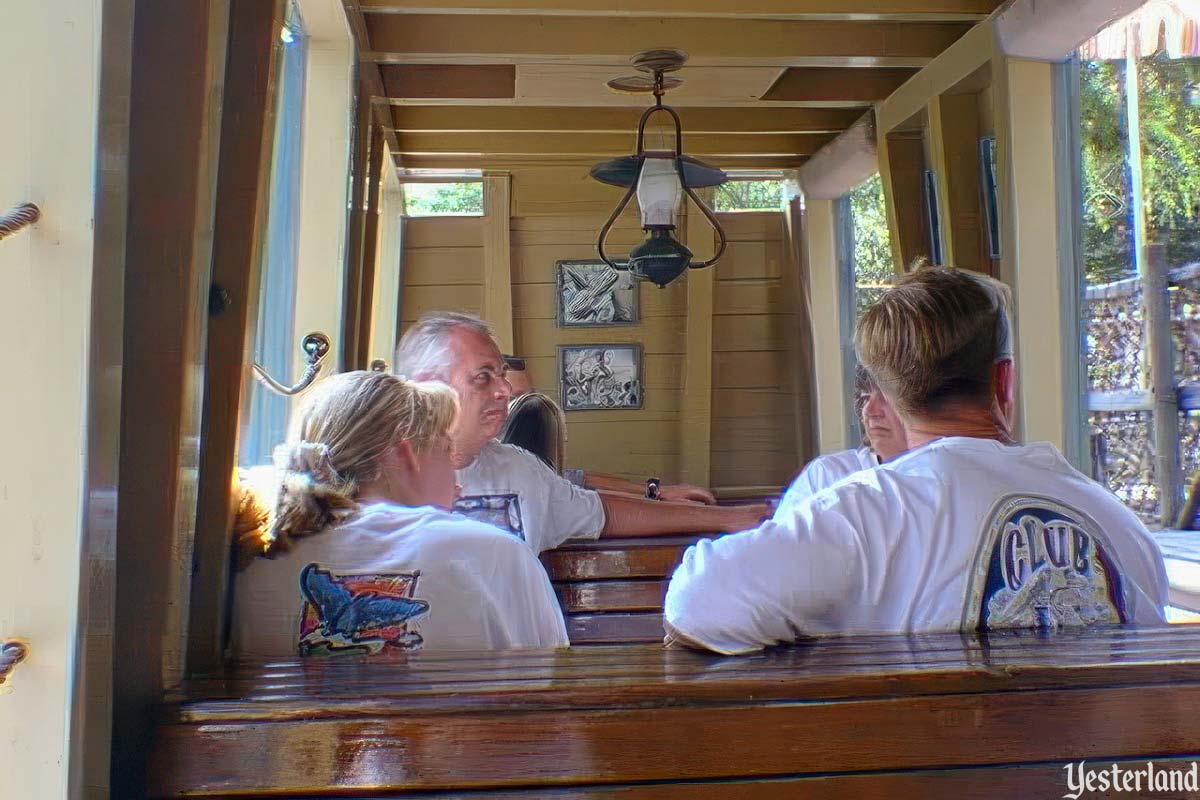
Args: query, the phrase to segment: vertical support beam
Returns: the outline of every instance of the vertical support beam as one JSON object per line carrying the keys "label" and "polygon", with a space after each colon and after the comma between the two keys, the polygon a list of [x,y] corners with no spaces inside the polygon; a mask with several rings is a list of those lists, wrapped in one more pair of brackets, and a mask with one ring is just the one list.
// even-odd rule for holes
{"label": "vertical support beam", "polygon": [[212,283],[228,297],[229,307],[217,312],[208,322],[199,487],[191,596],[188,651],[189,671],[209,671],[220,664],[229,584],[232,476],[237,464],[237,442],[244,396],[248,396],[249,365],[252,361],[262,265],[261,261],[270,179],[279,31],[283,20],[283,1],[232,4],[226,70],[227,82],[222,121],[213,250]]}
{"label": "vertical support beam", "polygon": [[784,215],[786,256],[784,265],[783,288],[787,295],[792,317],[792,335],[789,339],[793,391],[797,465],[805,463],[816,454],[817,448],[813,362],[814,329],[804,242],[803,207],[797,184],[790,181],[788,188],[796,187],[796,193],[790,196]]}
{"label": "vertical support beam", "polygon": [[345,275],[340,351],[342,368],[347,370],[355,369],[358,351],[358,322],[360,310],[366,214],[364,210],[371,138],[370,97],[361,78],[356,83],[358,88],[354,113],[355,127],[352,138],[350,204],[347,228]]}
{"label": "vertical support beam", "polygon": [[994,268],[986,253],[981,198],[979,148],[980,131],[978,94],[960,94],[939,96],[930,104],[938,107],[940,153],[938,159],[939,189],[942,193],[943,231],[947,264],[990,274]]}
{"label": "vertical support beam", "polygon": [[[714,290],[718,265],[707,269],[687,270],[687,324],[683,406],[680,435],[681,475],[684,482],[708,487],[711,477],[713,328]],[[689,210],[685,218],[686,244],[693,253],[696,261],[708,260],[715,252],[715,233],[698,209]],[[711,188],[698,191],[702,200],[711,206],[715,192]],[[660,291],[655,287],[647,291]]]}
{"label": "vertical support beam", "polygon": [[1003,234],[1001,276],[1014,289],[1018,407],[1017,436],[1028,441],[1048,441],[1065,450],[1072,433],[1067,430],[1067,398],[1059,391],[1065,374],[1064,341],[1073,322],[1061,319],[1062,293],[1072,291],[1059,264],[1060,219],[1057,182],[1061,177],[1056,169],[1056,112],[1054,98],[1054,64],[1002,58],[993,72],[998,107],[997,132]]}
{"label": "vertical support beam", "polygon": [[512,354],[514,345],[510,235],[511,176],[508,172],[486,172],[484,176],[483,293],[483,316],[493,327],[502,352]]}
{"label": "vertical support beam", "polygon": [[886,156],[881,156],[880,165],[891,240],[897,275],[903,275],[918,256],[929,256],[929,245],[925,222],[923,187],[923,175],[925,167],[925,150],[923,138],[919,132],[890,133],[881,139],[881,153],[886,151]]}
{"label": "vertical support beam", "polygon": [[1160,521],[1165,528],[1175,524],[1183,499],[1182,494],[1184,478],[1180,462],[1180,437],[1179,408],[1174,366],[1174,344],[1171,331],[1171,317],[1165,245],[1156,243],[1148,246],[1142,272],[1143,301],[1145,306],[1150,381],[1149,385],[1154,399],[1153,424],[1156,459],[1156,480],[1161,492]]}
{"label": "vertical support beam", "polygon": [[939,95],[934,95],[926,105],[927,131],[924,144],[927,151],[925,161],[929,169],[933,171],[937,195],[938,228],[941,241],[942,264],[950,266],[960,266],[957,261],[950,221],[951,217],[950,211],[951,201],[945,123],[943,119],[943,98]]}
{"label": "vertical support beam", "polygon": [[804,221],[806,264],[811,301],[813,342],[824,344],[814,347],[814,378],[817,389],[815,400],[819,451],[824,454],[847,448],[848,419],[845,400],[847,396],[841,347],[832,347],[830,343],[841,342],[842,332],[840,286],[834,206],[836,201],[810,199],[805,202]]}
{"label": "vertical support beam", "polygon": [[195,521],[204,347],[229,7],[228,0],[138,0],[134,14],[126,264],[120,479],[117,527],[113,707],[112,797],[141,797],[144,793],[144,759],[151,733],[149,708],[183,676],[192,549]]}
{"label": "vertical support beam", "polygon": [[369,363],[373,312],[373,302],[376,277],[378,272],[381,192],[385,157],[385,140],[380,128],[373,126],[371,135],[370,154],[365,186],[367,194],[357,316],[354,326],[356,346],[353,364],[347,364],[347,368],[366,369]]}

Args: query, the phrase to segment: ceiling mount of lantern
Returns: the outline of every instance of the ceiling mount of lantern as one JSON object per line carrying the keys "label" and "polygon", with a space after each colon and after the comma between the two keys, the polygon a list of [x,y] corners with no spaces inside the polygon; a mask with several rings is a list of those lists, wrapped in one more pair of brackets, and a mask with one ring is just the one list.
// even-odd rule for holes
{"label": "ceiling mount of lantern", "polygon": [[[600,258],[615,269],[622,269],[605,251],[605,242],[609,232],[633,196],[637,195],[642,225],[649,237],[630,251],[626,268],[639,279],[649,280],[662,287],[678,277],[687,269],[709,267],[721,257],[726,247],[726,236],[714,214],[693,190],[700,188],[719,186],[729,179],[723,171],[683,154],[682,128],[679,116],[673,108],[662,103],[663,93],[682,84],[682,80],[664,75],[679,69],[687,61],[687,55],[679,50],[660,49],[641,52],[630,61],[643,74],[621,77],[608,81],[609,88],[616,92],[653,94],[656,103],[643,113],[638,123],[636,154],[617,158],[593,166],[589,174],[598,181],[628,189],[625,195],[601,230],[597,245]],[[692,252],[675,237],[675,217],[680,213],[685,193],[693,201],[716,232],[719,240],[715,255],[706,261],[692,262]],[[647,150],[644,145],[646,122],[656,113],[666,113],[674,123],[675,150]]]}

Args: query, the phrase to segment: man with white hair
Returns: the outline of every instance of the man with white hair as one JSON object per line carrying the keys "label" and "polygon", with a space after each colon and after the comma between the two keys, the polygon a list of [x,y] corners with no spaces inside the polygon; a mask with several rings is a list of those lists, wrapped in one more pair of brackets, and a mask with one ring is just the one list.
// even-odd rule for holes
{"label": "man with white hair", "polygon": [[[414,380],[443,380],[457,391],[461,409],[452,433],[462,493],[456,509],[505,529],[524,540],[536,552],[551,549],[572,538],[635,537],[708,531],[737,531],[752,527],[768,512],[764,505],[721,507],[668,502],[617,492],[599,492],[579,487],[555,473],[532,453],[494,440],[506,420],[512,388],[506,377],[506,366],[488,325],[475,316],[448,312],[427,314],[403,336],[396,351],[395,370]],[[651,483],[646,494],[655,494]]]}

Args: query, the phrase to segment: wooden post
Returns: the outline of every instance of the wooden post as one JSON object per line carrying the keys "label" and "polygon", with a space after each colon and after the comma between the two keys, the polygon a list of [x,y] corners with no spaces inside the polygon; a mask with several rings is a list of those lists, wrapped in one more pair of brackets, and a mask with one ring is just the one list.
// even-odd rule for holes
{"label": "wooden post", "polygon": [[253,359],[255,322],[259,298],[263,236],[267,213],[274,128],[275,85],[278,57],[278,35],[285,11],[282,0],[265,3],[238,3],[231,7],[228,58],[225,68],[228,87],[224,97],[213,250],[212,284],[229,305],[222,309],[211,308],[208,326],[194,567],[192,579],[188,652],[189,672],[208,671],[220,664],[229,581],[232,476],[237,464],[237,442],[244,397],[248,397],[249,366]]}
{"label": "wooden post", "polygon": [[[687,271],[687,324],[683,408],[680,433],[681,475],[684,482],[702,486],[709,486],[711,471],[713,331],[714,290],[718,266]],[[715,233],[699,210],[689,210],[685,217],[685,240],[696,261],[702,261],[712,257],[715,251]],[[702,201],[711,205],[714,195],[712,188],[698,191]],[[647,291],[659,291],[656,287]]]}
{"label": "wooden post", "polygon": [[135,7],[131,96],[120,473],[116,552],[116,590],[114,599],[112,797],[143,796],[144,758],[150,739],[149,709],[183,674],[196,502],[204,350],[229,4],[228,0],[140,0]]}
{"label": "wooden post", "polygon": [[1171,331],[1170,299],[1168,291],[1167,270],[1164,245],[1156,243],[1147,246],[1145,259],[1142,265],[1142,294],[1145,307],[1145,320],[1150,378],[1149,386],[1154,399],[1153,424],[1156,464],[1156,480],[1161,492],[1160,521],[1165,528],[1175,524],[1182,502],[1183,476],[1180,460],[1180,438],[1179,407],[1174,368],[1174,344]]}
{"label": "wooden post", "polygon": [[797,464],[807,463],[817,452],[816,414],[813,389],[814,367],[813,349],[814,333],[809,286],[809,272],[805,264],[804,231],[800,195],[789,198],[784,214],[786,256],[782,286],[788,297],[788,302],[792,315],[791,334],[789,341],[791,367]]}
{"label": "wooden post", "polygon": [[958,266],[955,255],[954,242],[950,227],[950,191],[946,136],[946,131],[943,122],[943,113],[942,97],[935,96],[926,104],[927,134],[924,143],[927,149],[925,161],[929,169],[933,171],[937,195],[938,229],[940,233],[941,264],[951,266]]}
{"label": "wooden post", "polygon": [[385,140],[380,128],[373,126],[372,130],[369,161],[366,183],[367,194],[360,275],[359,298],[355,323],[355,356],[353,364],[347,363],[347,369],[366,369],[370,359],[371,329],[374,311],[373,300],[375,283],[378,272],[380,215],[380,205],[385,157]]}
{"label": "wooden post", "polygon": [[356,125],[352,140],[350,206],[348,217],[345,272],[346,278],[343,289],[342,338],[339,348],[342,368],[348,370],[357,368],[358,344],[358,323],[360,311],[364,243],[365,239],[365,191],[369,158],[371,118],[371,100],[364,81],[359,79],[355,113]]}
{"label": "wooden post", "polygon": [[494,328],[497,340],[502,352],[511,354],[514,344],[510,236],[510,207],[511,175],[506,172],[488,172],[484,174],[483,293],[483,316]]}

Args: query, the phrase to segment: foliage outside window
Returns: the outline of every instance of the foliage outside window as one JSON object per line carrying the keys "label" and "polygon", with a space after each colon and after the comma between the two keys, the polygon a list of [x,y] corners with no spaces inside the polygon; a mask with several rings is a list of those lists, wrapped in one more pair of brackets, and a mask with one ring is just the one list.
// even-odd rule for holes
{"label": "foliage outside window", "polygon": [[483,216],[483,182],[469,182],[425,183],[404,183],[404,194],[406,214],[411,217],[434,216]]}
{"label": "foliage outside window", "polygon": [[716,189],[713,206],[714,211],[723,212],[779,211],[785,209],[785,204],[782,181],[776,180],[731,180]]}
{"label": "foliage outside window", "polygon": [[850,217],[853,233],[853,259],[856,320],[871,305],[877,301],[894,279],[894,270],[881,179],[878,173],[848,194]]}
{"label": "foliage outside window", "polygon": [[[1089,400],[1089,423],[1093,439],[1093,472],[1146,522],[1172,522],[1163,501],[1178,498],[1200,467],[1200,412],[1177,402],[1180,443],[1176,452],[1156,453],[1156,413],[1151,390],[1151,366],[1155,358],[1172,360],[1176,395],[1185,399],[1200,380],[1200,57],[1170,58],[1162,53],[1140,58],[1115,57],[1081,61],[1079,85],[1082,199],[1081,224],[1084,274],[1083,301]],[[1147,275],[1165,273],[1169,297],[1167,317],[1159,323],[1170,328],[1170,350],[1156,353],[1147,314],[1148,297],[1142,286]],[[1158,474],[1161,458],[1179,465],[1177,479]]]}

